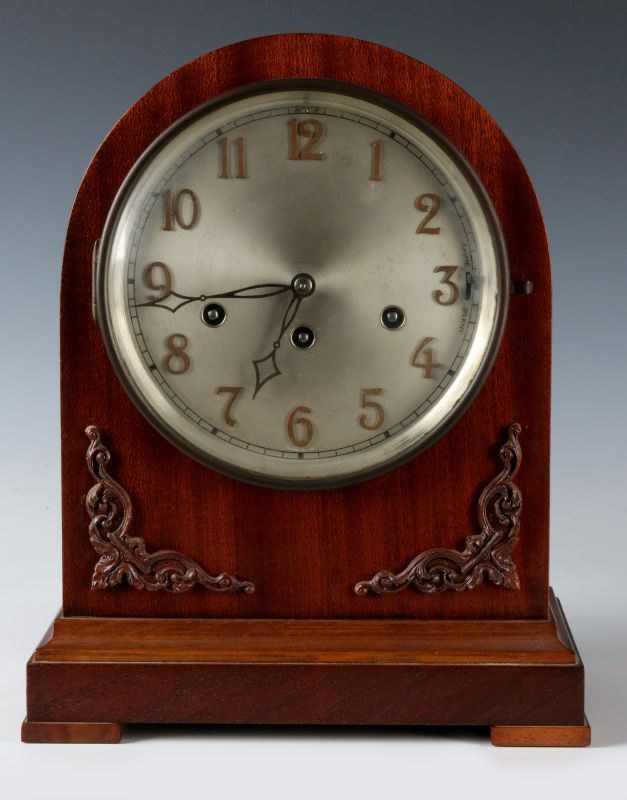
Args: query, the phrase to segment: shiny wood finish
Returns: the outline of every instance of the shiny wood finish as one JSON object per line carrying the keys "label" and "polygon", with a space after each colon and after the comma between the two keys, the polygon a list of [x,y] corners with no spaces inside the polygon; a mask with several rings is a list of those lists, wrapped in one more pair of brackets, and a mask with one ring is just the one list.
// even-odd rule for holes
{"label": "shiny wood finish", "polygon": [[478,664],[485,663],[510,664],[576,664],[576,655],[558,639],[555,621],[467,621],[462,623],[453,621],[315,620],[215,620],[200,619],[174,620],[158,619],[149,621],[129,618],[60,618],[55,621],[53,636],[38,648],[34,656],[35,662],[144,662],[159,660],[170,662],[250,663],[399,664]]}
{"label": "shiny wood finish", "polygon": [[491,726],[491,743],[496,746],[535,747],[541,746],[550,747],[584,747],[591,744],[591,729],[587,722],[582,726]]}
{"label": "shiny wood finish", "polygon": [[[583,712],[583,669],[558,603],[552,599],[551,620],[545,622],[505,621],[310,621],[86,619],[58,619],[28,665],[28,722],[63,722],[186,723],[382,725],[471,725],[509,727],[580,727],[586,724]],[[507,734],[495,729],[497,739]]]}
{"label": "shiny wood finish", "polygon": [[33,722],[26,720],[22,723],[21,735],[22,741],[26,743],[67,743],[78,744],[95,743],[112,744],[119,743],[121,736],[121,727],[118,723],[52,722]]}
{"label": "shiny wood finish", "polygon": [[[86,173],[71,216],[63,264],[61,304],[63,537],[63,606],[65,615],[304,619],[546,619],[548,614],[549,399],[550,377],[550,266],[541,215],[530,181],[516,153],[490,116],[456,85],[432,69],[388,48],[347,38],[309,34],[290,34],[239,43],[199,58],[164,79],[131,108],[110,133]],[[503,226],[513,281],[533,281],[533,294],[513,296],[502,346],[493,370],[476,401],[454,428],[429,450],[401,468],[367,483],[332,491],[290,492],[260,488],[235,482],[193,462],[165,441],[137,412],[113,372],[91,314],[91,253],[117,189],[143,150],[175,120],[204,101],[245,84],[299,75],[352,82],[402,102],[441,129],[468,159],[484,183]],[[410,590],[387,597],[355,595],[355,582],[382,569],[402,569],[417,553],[432,547],[459,548],[476,527],[474,512],[477,496],[492,474],[503,430],[514,420],[522,422],[525,461],[518,480],[524,500],[521,533],[514,557],[522,583],[518,591],[485,584],[473,591],[428,595]],[[84,497],[91,484],[84,460],[86,425],[100,426],[116,461],[116,477],[128,491],[134,506],[133,535],[144,537],[150,550],[177,549],[215,573],[225,571],[252,579],[257,589],[253,595],[221,595],[196,589],[180,595],[140,591],[125,586],[99,591],[89,589],[95,558],[88,536]]]}

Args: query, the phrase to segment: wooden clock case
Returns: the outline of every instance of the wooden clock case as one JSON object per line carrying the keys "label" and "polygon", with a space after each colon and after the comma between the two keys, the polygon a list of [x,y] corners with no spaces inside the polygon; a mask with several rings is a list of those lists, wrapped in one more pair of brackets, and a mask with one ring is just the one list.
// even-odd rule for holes
{"label": "wooden clock case", "polygon": [[[123,116],[95,155],[79,190],[70,220],[63,263],[61,301],[63,609],[28,663],[28,710],[22,733],[24,741],[117,741],[122,723],[146,722],[455,725],[489,725],[496,744],[586,744],[590,738],[583,707],[583,667],[559,605],[548,586],[551,299],[549,258],[540,209],[525,169],[507,139],[487,113],[461,89],[433,69],[393,50],[357,40],[327,35],[289,34],[244,41],[198,58],[160,81]],[[209,99],[248,84],[289,77],[323,78],[366,87],[408,106],[442,131],[473,166],[493,202],[505,236],[513,289],[504,336],[494,367],[470,409],[435,445],[399,469],[364,483],[334,490],[294,492],[255,487],[219,475],[176,450],[147,423],[129,399],[110,364],[92,312],[92,254],[117,191],[134,163],[155,138],[183,115]],[[400,591],[358,594],[354,587],[384,569],[399,573],[419,554],[437,547],[463,555],[467,537],[480,534],[481,493],[500,470],[499,451],[513,422],[524,457],[514,480],[524,503],[509,555],[514,570],[505,581],[480,569],[479,580],[439,592],[409,581]],[[87,427],[96,425],[111,458],[105,469],[130,502],[124,536],[143,539],[134,555],[116,552],[121,570],[98,583],[96,563],[107,572],[107,551],[93,542],[85,499],[99,480],[86,466],[86,450],[100,435]],[[174,550],[183,560],[189,585],[157,586],[150,574],[150,555]],[[227,591],[236,585],[209,586],[201,579],[224,572],[253,583],[256,591]]]}

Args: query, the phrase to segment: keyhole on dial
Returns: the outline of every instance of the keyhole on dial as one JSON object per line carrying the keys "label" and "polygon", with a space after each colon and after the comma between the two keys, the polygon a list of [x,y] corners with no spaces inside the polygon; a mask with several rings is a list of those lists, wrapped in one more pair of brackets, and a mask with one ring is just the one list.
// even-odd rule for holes
{"label": "keyhole on dial", "polygon": [[201,316],[204,323],[210,327],[217,327],[223,324],[226,318],[226,312],[223,306],[217,303],[210,303],[203,308]]}
{"label": "keyhole on dial", "polygon": [[308,349],[313,346],[315,339],[315,334],[313,330],[306,326],[301,326],[293,330],[291,337],[292,344],[296,347],[302,349]]}
{"label": "keyhole on dial", "polygon": [[396,330],[402,327],[405,321],[405,315],[402,309],[396,306],[389,306],[384,308],[381,314],[381,322],[384,327],[389,330]]}

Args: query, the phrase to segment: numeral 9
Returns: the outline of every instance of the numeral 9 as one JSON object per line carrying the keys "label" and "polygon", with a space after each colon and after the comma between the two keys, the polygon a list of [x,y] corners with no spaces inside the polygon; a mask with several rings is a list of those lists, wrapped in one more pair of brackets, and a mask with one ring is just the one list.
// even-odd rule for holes
{"label": "numeral 9", "polygon": [[452,305],[458,300],[460,292],[459,288],[452,278],[458,268],[457,266],[439,266],[433,269],[434,273],[444,273],[440,283],[449,287],[450,291],[445,298],[445,292],[439,289],[432,292],[432,296],[436,303],[443,306],[448,306]]}
{"label": "numeral 9", "polygon": [[169,295],[172,290],[172,278],[171,271],[165,263],[161,262],[153,262],[148,264],[144,271],[143,276],[144,283],[147,288],[159,292],[159,295],[149,295],[147,299],[150,302],[155,302],[163,299]]}

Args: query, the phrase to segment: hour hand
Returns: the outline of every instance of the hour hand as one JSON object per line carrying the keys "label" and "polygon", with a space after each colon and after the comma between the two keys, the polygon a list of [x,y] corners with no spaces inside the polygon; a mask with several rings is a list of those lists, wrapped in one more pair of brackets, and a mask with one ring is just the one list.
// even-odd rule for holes
{"label": "hour hand", "polygon": [[295,276],[291,284],[292,296],[284,314],[279,332],[272,346],[272,350],[265,356],[252,362],[255,370],[256,379],[253,397],[254,399],[264,384],[281,374],[277,361],[277,352],[281,345],[281,341],[285,333],[293,321],[304,298],[312,294],[315,288],[315,283],[312,277],[304,273]]}

